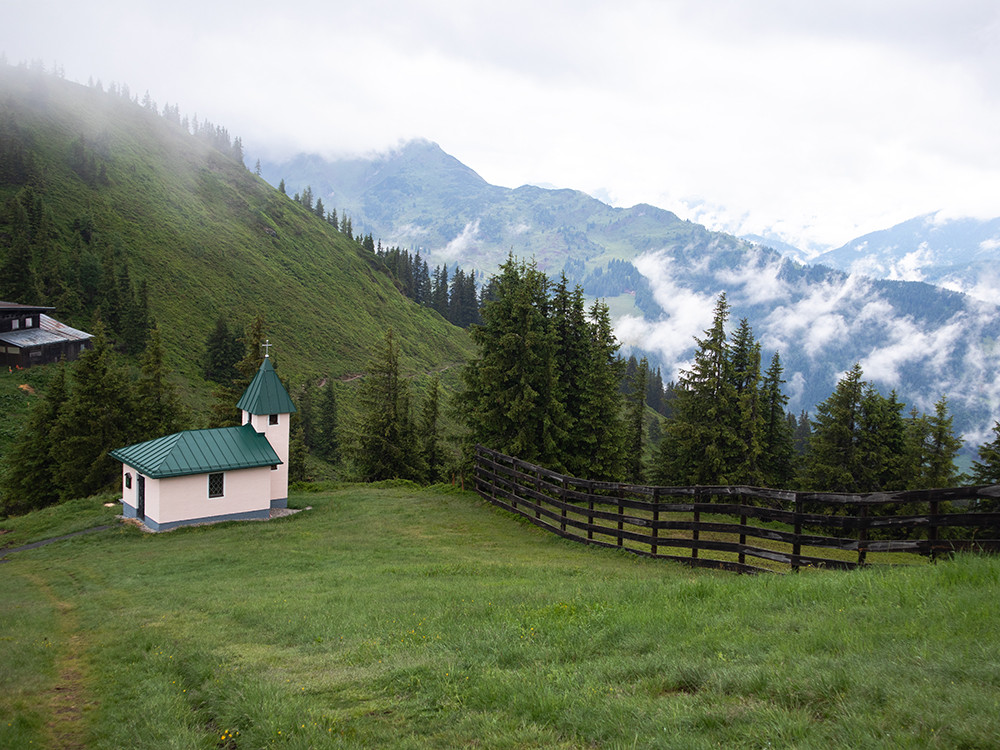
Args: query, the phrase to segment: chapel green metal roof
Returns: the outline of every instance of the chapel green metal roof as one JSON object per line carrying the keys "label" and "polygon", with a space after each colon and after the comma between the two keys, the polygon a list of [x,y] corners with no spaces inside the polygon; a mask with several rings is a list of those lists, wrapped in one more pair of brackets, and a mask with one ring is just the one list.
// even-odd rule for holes
{"label": "chapel green metal roof", "polygon": [[272,365],[269,358],[265,357],[257,373],[237,404],[237,408],[257,415],[266,414],[295,413],[296,409]]}
{"label": "chapel green metal roof", "polygon": [[276,465],[282,463],[264,434],[257,432],[249,423],[241,426],[185,431],[110,451],[109,455],[148,477],[156,479],[212,472]]}

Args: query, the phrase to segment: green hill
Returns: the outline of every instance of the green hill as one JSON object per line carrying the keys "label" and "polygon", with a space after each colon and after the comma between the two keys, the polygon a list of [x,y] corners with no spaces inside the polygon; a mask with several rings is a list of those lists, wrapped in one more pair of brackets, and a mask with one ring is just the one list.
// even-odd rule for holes
{"label": "green hill", "polygon": [[[150,102],[141,103],[117,86],[106,91],[20,68],[0,65],[0,208],[0,263],[0,269],[19,271],[12,238],[10,201],[29,185],[49,218],[44,245],[31,259],[37,297],[10,301],[56,305],[56,316],[77,327],[89,328],[102,299],[86,300],[86,286],[101,291],[95,280],[104,258],[113,257],[116,274],[127,272],[135,287],[147,284],[149,309],[161,328],[169,364],[186,385],[188,403],[205,404],[209,388],[199,372],[204,343],[220,314],[239,327],[259,313],[267,320],[266,335],[276,347],[271,351],[283,375],[299,382],[309,377],[347,378],[363,369],[371,350],[390,326],[401,340],[403,370],[411,374],[445,369],[466,359],[471,346],[465,333],[400,294],[375,256],[246,169],[239,158],[239,144],[221,127],[182,121],[176,108],[163,108],[164,115]],[[56,274],[71,280],[55,291],[51,277]]]}

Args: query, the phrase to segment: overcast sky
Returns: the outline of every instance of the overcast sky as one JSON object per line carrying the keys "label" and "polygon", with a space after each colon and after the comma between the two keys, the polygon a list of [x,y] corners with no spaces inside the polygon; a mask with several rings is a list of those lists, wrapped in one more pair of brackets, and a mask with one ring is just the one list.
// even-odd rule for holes
{"label": "overcast sky", "polygon": [[927,212],[1000,217],[1000,4],[995,0],[604,0],[537,0],[405,2],[393,0],[262,2],[102,0],[0,0],[0,49],[11,63],[37,59],[62,66],[68,79],[114,81],[220,125],[242,138],[247,152],[277,158],[303,149],[335,156],[390,148],[407,138],[427,137],[495,184],[514,187],[527,183],[580,189],[615,205],[654,204],[719,230],[776,234],[802,247],[838,246],[857,236]]}

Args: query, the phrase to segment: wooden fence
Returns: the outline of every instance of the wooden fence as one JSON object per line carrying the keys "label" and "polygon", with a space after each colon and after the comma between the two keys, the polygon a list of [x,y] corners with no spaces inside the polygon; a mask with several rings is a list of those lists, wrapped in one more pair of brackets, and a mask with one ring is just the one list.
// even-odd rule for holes
{"label": "wooden fence", "polygon": [[477,446],[474,476],[477,492],[487,500],[565,538],[642,555],[741,572],[796,570],[805,566],[850,568],[873,563],[917,562],[919,557],[970,549],[1000,551],[1000,485],[870,494],[796,492],[741,486],[659,487],[577,479]]}

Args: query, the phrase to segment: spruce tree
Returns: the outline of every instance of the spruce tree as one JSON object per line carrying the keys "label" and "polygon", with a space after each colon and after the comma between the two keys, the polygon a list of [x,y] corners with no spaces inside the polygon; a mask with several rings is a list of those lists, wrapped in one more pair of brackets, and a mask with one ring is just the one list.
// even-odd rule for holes
{"label": "spruce tree", "polygon": [[444,459],[439,428],[439,378],[433,377],[424,400],[419,428],[420,447],[426,467],[428,481],[435,482],[441,479],[444,465]]}
{"label": "spruce tree", "polygon": [[766,418],[761,389],[761,355],[759,343],[755,340],[748,322],[744,317],[735,333],[731,347],[730,369],[736,396],[736,411],[729,417],[732,421],[731,428],[737,437],[735,464],[729,476],[729,482],[754,485],[764,484],[764,472],[762,466],[764,459],[764,434]]}
{"label": "spruce tree", "polygon": [[625,474],[626,480],[633,483],[641,483],[644,478],[643,464],[644,428],[648,372],[648,362],[644,356],[639,362],[632,378],[628,381],[626,389],[626,424],[625,455],[626,459]]}
{"label": "spruce tree", "polygon": [[942,396],[935,404],[935,410],[933,415],[928,416],[929,433],[928,438],[927,465],[924,483],[927,488],[941,488],[954,486],[958,480],[958,472],[955,464],[955,460],[962,445],[962,440],[954,435],[952,423],[953,419],[948,413],[946,397]]}
{"label": "spruce tree", "polygon": [[209,427],[218,427],[239,425],[241,415],[235,406],[249,385],[260,366],[263,359],[264,332],[266,324],[262,314],[258,314],[247,326],[241,339],[243,357],[235,364],[236,376],[227,382],[221,384],[214,390],[209,423]]}
{"label": "spruce tree", "polygon": [[114,486],[119,476],[120,466],[107,456],[110,450],[128,445],[139,440],[135,400],[127,368],[119,362],[106,336],[102,325],[97,325],[91,347],[83,352],[73,365],[71,394],[54,428],[52,438],[58,457],[56,479],[61,500],[91,495]]}
{"label": "spruce tree", "polygon": [[658,477],[663,484],[704,485],[729,484],[739,465],[739,437],[733,428],[734,418],[738,405],[725,329],[729,313],[729,306],[724,293],[717,300],[712,326],[706,331],[704,339],[695,339],[698,346],[691,369],[683,373],[675,389],[673,418],[668,422],[657,461]]}
{"label": "spruce tree", "polygon": [[318,399],[318,413],[315,428],[315,448],[318,455],[334,464],[338,463],[340,459],[340,447],[336,388],[332,379],[328,379]]}
{"label": "spruce tree", "polygon": [[860,491],[858,478],[861,472],[857,452],[857,431],[861,418],[861,404],[865,385],[862,380],[863,373],[859,363],[840,379],[832,395],[817,406],[815,418],[811,422],[812,430],[805,456],[803,481],[807,488],[826,491],[855,492]]}
{"label": "spruce tree", "polygon": [[460,414],[468,426],[471,439],[486,446],[556,470],[562,470],[563,408],[558,398],[558,381],[555,359],[555,337],[549,318],[548,280],[535,265],[516,260],[510,256],[493,280],[493,298],[482,310],[482,325],[471,328],[471,336],[480,352],[463,370],[464,390],[459,400]]}
{"label": "spruce tree", "polygon": [[140,360],[140,375],[135,387],[137,423],[137,440],[146,440],[182,430],[186,421],[176,387],[169,381],[169,373],[165,364],[159,328],[154,326],[150,332],[148,345]]}
{"label": "spruce tree", "polygon": [[217,320],[213,330],[206,340],[203,362],[203,373],[206,379],[219,383],[227,383],[237,377],[236,363],[240,361],[243,355],[242,346],[238,337],[235,333],[231,332],[224,316],[220,315]]}
{"label": "spruce tree", "polygon": [[5,457],[6,468],[0,505],[0,515],[17,515],[52,504],[59,500],[60,495],[55,476],[56,461],[63,447],[53,444],[53,427],[58,424],[68,396],[65,364],[60,364],[46,390],[45,395],[32,406],[27,419],[11,448]]}
{"label": "spruce tree", "polygon": [[794,462],[793,427],[790,418],[794,421],[794,415],[786,414],[785,409],[788,400],[781,387],[784,382],[782,378],[783,370],[778,352],[772,356],[771,363],[763,378],[762,393],[764,409],[764,425],[762,441],[763,449],[761,467],[765,486],[777,488],[788,488],[794,477]]}
{"label": "spruce tree", "polygon": [[360,414],[358,425],[358,439],[355,448],[355,464],[364,481],[374,481],[394,478],[421,479],[421,459],[417,450],[407,381],[401,377],[399,369],[399,350],[393,331],[389,329],[382,344],[370,360],[358,394]]}
{"label": "spruce tree", "polygon": [[616,480],[624,477],[627,458],[625,443],[626,438],[620,387],[625,364],[618,354],[620,346],[613,332],[608,305],[596,300],[588,312],[590,341],[589,346],[589,360],[586,364],[585,399],[576,427],[583,453],[586,457],[587,476]]}
{"label": "spruce tree", "polygon": [[992,431],[993,439],[979,446],[977,450],[978,460],[974,460],[972,464],[972,481],[977,484],[992,485],[1000,485],[1000,421],[995,421]]}

